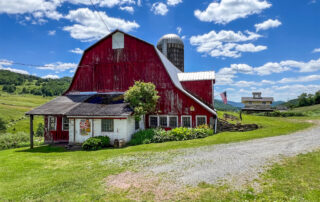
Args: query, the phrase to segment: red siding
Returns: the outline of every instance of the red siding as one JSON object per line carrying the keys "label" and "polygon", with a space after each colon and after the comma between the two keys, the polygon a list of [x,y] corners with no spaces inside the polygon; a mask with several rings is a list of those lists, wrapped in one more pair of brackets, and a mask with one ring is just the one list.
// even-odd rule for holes
{"label": "red siding", "polygon": [[203,80],[198,81],[185,81],[181,82],[183,88],[192,94],[200,100],[205,103],[209,106],[213,107],[212,97],[213,87],[212,80]]}
{"label": "red siding", "polygon": [[56,119],[56,130],[54,131],[48,131],[48,118],[49,117],[45,116],[45,131],[44,138],[46,143],[53,143],[64,142],[68,142],[69,140],[69,131],[63,131],[62,128],[62,116],[57,116]]}
{"label": "red siding", "polygon": [[[125,35],[125,44],[124,49],[112,50],[112,37],[110,36],[101,41],[86,51],[83,56],[72,83],[69,89],[66,93],[79,91],[82,92],[90,91],[105,92],[124,92],[137,81],[151,82],[155,84],[160,96],[160,99],[157,108],[159,114],[186,115],[202,115],[213,116],[208,111],[188,96],[175,87],[153,46],[149,44],[128,35]],[[196,109],[192,113],[190,109],[191,105]],[[208,94],[212,91],[208,89]]]}

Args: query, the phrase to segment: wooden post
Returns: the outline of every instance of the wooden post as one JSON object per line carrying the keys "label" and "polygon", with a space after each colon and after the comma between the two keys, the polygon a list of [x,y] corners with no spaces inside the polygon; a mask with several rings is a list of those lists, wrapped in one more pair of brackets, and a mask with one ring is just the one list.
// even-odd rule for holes
{"label": "wooden post", "polygon": [[33,137],[34,133],[33,128],[33,117],[34,119],[33,115],[30,115],[30,149],[33,149]]}

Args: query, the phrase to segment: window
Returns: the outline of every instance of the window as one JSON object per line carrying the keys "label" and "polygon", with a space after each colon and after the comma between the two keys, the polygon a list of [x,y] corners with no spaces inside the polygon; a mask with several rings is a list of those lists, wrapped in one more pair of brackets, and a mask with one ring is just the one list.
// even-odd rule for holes
{"label": "window", "polygon": [[54,117],[50,116],[48,121],[49,127],[49,131],[55,131],[56,129],[56,117]]}
{"label": "window", "polygon": [[139,121],[135,120],[135,130],[138,130],[140,127]]}
{"label": "window", "polygon": [[207,123],[206,117],[207,118],[208,117],[204,116],[196,116],[196,120],[197,126],[204,125],[208,124]]}
{"label": "window", "polygon": [[62,122],[62,130],[64,131],[68,131],[69,129],[69,119],[67,117],[63,117]]}
{"label": "window", "polygon": [[167,116],[161,116],[160,119],[160,127],[168,127],[167,118]]}
{"label": "window", "polygon": [[158,117],[156,116],[150,116],[149,125],[151,128],[155,128],[158,127]]}
{"label": "window", "polygon": [[113,34],[112,37],[112,49],[120,49],[124,48],[124,34],[120,32],[117,32]]}
{"label": "window", "polygon": [[170,116],[169,119],[169,127],[172,128],[176,128],[178,125],[178,117],[176,116]]}
{"label": "window", "polygon": [[114,130],[114,120],[112,119],[102,119],[101,126],[101,131],[104,132],[113,132]]}
{"label": "window", "polygon": [[182,127],[192,127],[191,122],[191,116],[182,116],[181,120],[182,118],[182,125],[181,123]]}
{"label": "window", "polygon": [[249,101],[250,106],[252,103],[252,101]]}
{"label": "window", "polygon": [[266,105],[266,102],[262,102],[263,105]]}

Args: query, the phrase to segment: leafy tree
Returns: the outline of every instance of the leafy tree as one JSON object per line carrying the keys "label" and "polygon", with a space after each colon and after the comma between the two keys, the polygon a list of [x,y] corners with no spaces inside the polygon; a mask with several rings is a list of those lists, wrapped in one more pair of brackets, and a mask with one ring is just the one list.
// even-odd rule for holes
{"label": "leafy tree", "polygon": [[16,88],[14,85],[4,85],[2,89],[2,90],[6,92],[11,93],[15,92]]}
{"label": "leafy tree", "polygon": [[129,103],[131,108],[133,108],[135,118],[138,122],[141,118],[141,116],[154,112],[159,98],[158,93],[154,84],[150,82],[148,83],[143,82],[139,81],[136,81],[135,84],[126,91],[124,96],[124,100]]}
{"label": "leafy tree", "polygon": [[315,104],[320,104],[320,91],[317,91],[315,94],[314,98]]}
{"label": "leafy tree", "polygon": [[0,119],[0,132],[5,132],[6,130],[6,123],[1,117]]}
{"label": "leafy tree", "polygon": [[302,93],[298,98],[298,106],[307,106],[308,104],[308,102],[307,93]]}
{"label": "leafy tree", "polygon": [[41,123],[39,123],[38,126],[36,133],[36,136],[39,137],[43,136],[44,134],[44,125]]}
{"label": "leafy tree", "polygon": [[21,92],[21,94],[28,94],[29,92],[24,86]]}

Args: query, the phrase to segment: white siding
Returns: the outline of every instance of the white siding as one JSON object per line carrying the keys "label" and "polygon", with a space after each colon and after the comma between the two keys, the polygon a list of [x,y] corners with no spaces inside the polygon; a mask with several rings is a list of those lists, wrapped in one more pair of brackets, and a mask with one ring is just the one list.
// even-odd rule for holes
{"label": "white siding", "polygon": [[76,119],[75,124],[76,122],[75,131],[76,132],[75,141],[73,142],[78,143],[82,143],[89,138],[92,137],[92,127],[93,127],[92,123],[92,119],[89,119],[91,127],[91,132],[87,135],[85,136],[81,135],[80,130],[80,120],[82,119]]}
{"label": "white siding", "polygon": [[69,143],[74,143],[74,119],[69,119]]}

